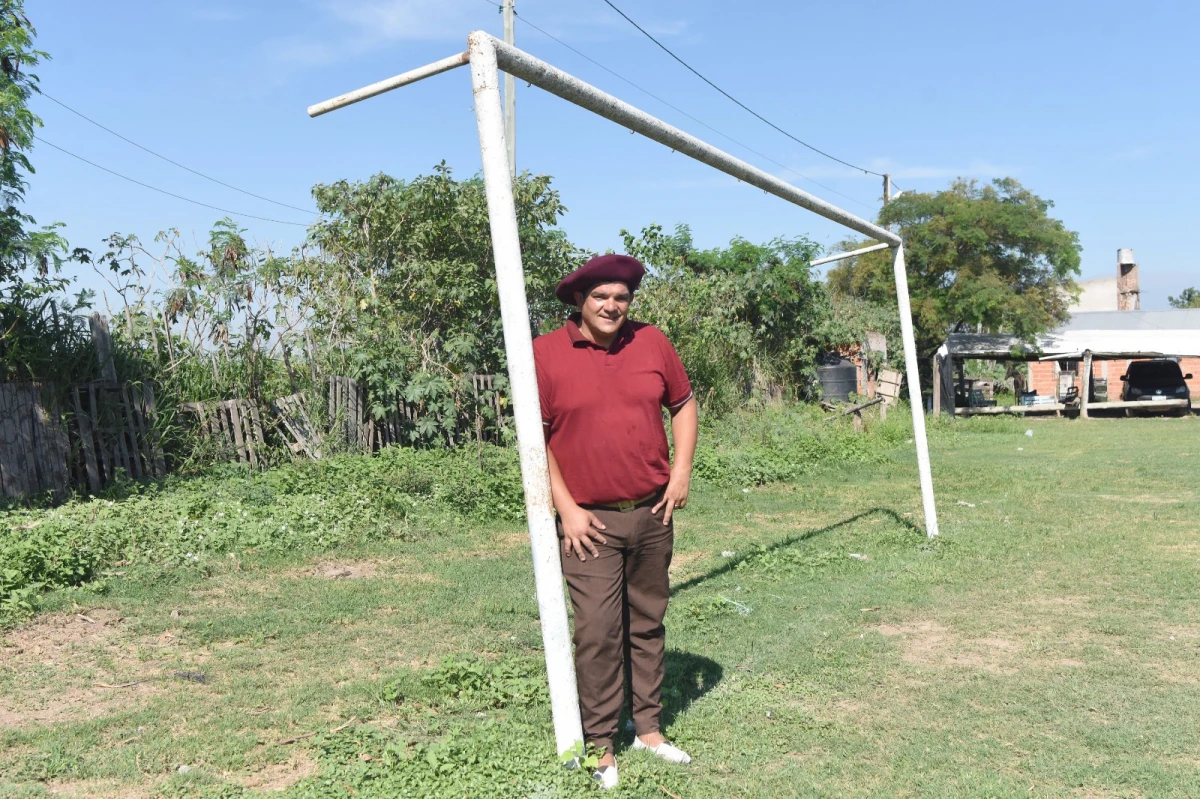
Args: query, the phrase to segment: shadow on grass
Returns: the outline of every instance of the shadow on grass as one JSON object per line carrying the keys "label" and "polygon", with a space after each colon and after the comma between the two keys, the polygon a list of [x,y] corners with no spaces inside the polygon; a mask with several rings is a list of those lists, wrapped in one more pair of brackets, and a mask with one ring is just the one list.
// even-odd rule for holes
{"label": "shadow on grass", "polygon": [[[660,721],[663,730],[668,731],[676,719],[686,711],[690,705],[715,688],[724,675],[722,666],[710,658],[679,650],[669,649],[664,654],[664,675],[661,688],[662,714]],[[616,752],[629,747],[629,743],[622,744],[622,739],[631,739],[627,720],[630,716],[630,696],[626,693],[620,728],[624,732],[617,737]]]}
{"label": "shadow on grass", "polygon": [[678,650],[668,650],[665,654],[665,672],[662,687],[663,714],[662,723],[664,728],[669,728],[677,717],[683,713],[690,705],[715,688],[723,676],[723,670],[720,664],[706,657]]}
{"label": "shadow on grass", "polygon": [[[913,522],[889,508],[875,507],[825,527],[803,532],[776,542],[756,551],[754,555],[779,550],[837,530],[851,525],[860,520],[876,514],[888,517],[909,532],[924,538],[926,532]],[[749,553],[727,559],[722,565],[677,585],[671,587],[671,596],[733,571],[738,565],[750,557]]]}

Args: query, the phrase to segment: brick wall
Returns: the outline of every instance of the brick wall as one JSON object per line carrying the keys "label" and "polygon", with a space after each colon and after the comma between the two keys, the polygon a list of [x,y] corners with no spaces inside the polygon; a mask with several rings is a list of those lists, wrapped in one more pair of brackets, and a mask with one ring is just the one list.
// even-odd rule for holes
{"label": "brick wall", "polygon": [[[1057,391],[1058,370],[1056,361],[1036,361],[1029,364],[1030,380],[1029,390],[1036,391],[1039,396],[1055,396]],[[1125,373],[1130,360],[1094,360],[1092,366],[1093,377],[1108,378],[1108,400],[1113,401],[1119,400],[1123,385],[1119,378]],[[1192,374],[1193,378],[1188,383],[1194,403],[1200,407],[1200,357],[1181,358],[1180,365],[1184,374]]]}
{"label": "brick wall", "polygon": [[1027,390],[1034,391],[1040,396],[1057,396],[1057,370],[1055,361],[1034,361],[1029,363],[1029,385]]}

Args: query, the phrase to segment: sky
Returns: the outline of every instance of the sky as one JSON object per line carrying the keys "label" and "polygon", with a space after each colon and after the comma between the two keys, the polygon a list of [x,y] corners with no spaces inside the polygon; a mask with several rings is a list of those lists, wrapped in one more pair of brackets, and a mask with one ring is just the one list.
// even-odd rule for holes
{"label": "sky", "polygon": [[[1143,309],[1159,309],[1186,286],[1200,286],[1200,254],[1181,233],[1196,228],[1200,160],[1194,143],[1200,120],[1200,3],[1186,2],[1127,3],[1102,0],[842,2],[614,0],[615,4],[710,80],[792,135],[850,163],[890,175],[901,190],[936,191],[958,176],[985,181],[1009,175],[1054,204],[1053,214],[1081,236],[1082,280],[1115,275],[1117,248],[1134,248],[1140,267]],[[131,179],[230,212],[252,241],[286,251],[301,243],[315,212],[310,192],[314,184],[365,179],[378,172],[409,179],[444,161],[464,179],[481,169],[468,71],[462,68],[313,120],[305,114],[308,105],[464,50],[469,30],[503,33],[500,14],[492,0],[199,0],[186,3],[74,0],[26,0],[39,47],[53,58],[37,69],[45,95],[31,102],[43,120],[26,207],[39,223],[62,222],[71,245],[102,253],[110,233],[134,233],[152,250],[156,232],[176,227],[192,250],[199,250],[214,222],[227,214],[133,184],[52,147],[50,143]],[[621,248],[620,230],[687,222],[700,247],[720,246],[737,235],[762,243],[778,236],[807,236],[828,249],[847,236],[839,226],[741,183],[532,87],[517,83],[517,168],[551,175],[569,211],[561,223],[575,244],[594,251]],[[811,152],[745,112],[680,65],[599,0],[517,0],[517,46],[832,203],[871,220],[881,202],[882,181]],[[264,201],[171,165],[83,120],[50,97],[143,146]],[[101,286],[91,267],[70,267],[84,285]]]}

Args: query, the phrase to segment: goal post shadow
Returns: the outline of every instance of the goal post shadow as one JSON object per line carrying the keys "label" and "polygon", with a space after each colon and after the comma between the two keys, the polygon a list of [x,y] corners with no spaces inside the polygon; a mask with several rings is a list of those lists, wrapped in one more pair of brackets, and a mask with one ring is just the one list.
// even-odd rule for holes
{"label": "goal post shadow", "polygon": [[926,534],[930,538],[939,535],[902,239],[896,234],[829,203],[668,124],[480,30],[469,35],[466,51],[309,107],[308,114],[314,117],[464,65],[469,64],[513,405],[557,751],[564,754],[583,740],[562,573],[551,496],[547,456],[537,387],[529,315],[500,90],[501,70],[722,172],[879,242],[869,249],[892,249]]}

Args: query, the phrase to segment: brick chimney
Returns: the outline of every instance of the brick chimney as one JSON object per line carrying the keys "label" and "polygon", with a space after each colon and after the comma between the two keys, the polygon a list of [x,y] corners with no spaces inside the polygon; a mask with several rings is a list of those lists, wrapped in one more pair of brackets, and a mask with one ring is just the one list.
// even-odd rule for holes
{"label": "brick chimney", "polygon": [[1118,249],[1118,276],[1117,281],[1118,311],[1140,310],[1140,291],[1138,273],[1138,267],[1132,249]]}

